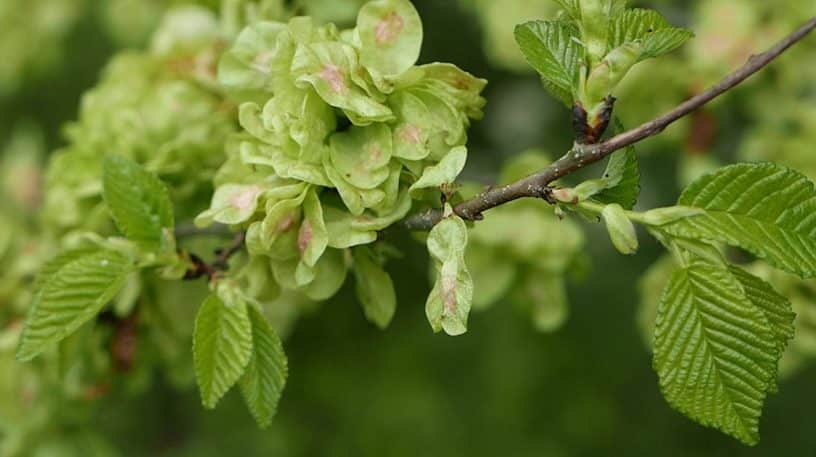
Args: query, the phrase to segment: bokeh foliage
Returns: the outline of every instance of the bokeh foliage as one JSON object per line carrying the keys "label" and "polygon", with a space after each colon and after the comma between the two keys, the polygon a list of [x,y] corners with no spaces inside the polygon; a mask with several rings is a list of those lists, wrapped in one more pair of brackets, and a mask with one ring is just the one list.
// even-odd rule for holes
{"label": "bokeh foliage", "polygon": [[[646,242],[637,258],[620,257],[607,243],[602,228],[590,225],[585,233],[589,260],[579,257],[557,268],[569,302],[569,319],[555,332],[541,333],[532,325],[526,304],[507,294],[485,311],[471,315],[471,332],[455,340],[431,334],[422,309],[429,290],[426,253],[406,237],[397,239],[405,258],[389,264],[400,304],[391,327],[385,333],[366,322],[354,296],[354,281],[347,281],[340,294],[313,313],[314,305],[281,298],[281,321],[290,330],[286,343],[291,372],[286,394],[271,428],[260,432],[233,392],[217,411],[203,411],[192,383],[188,341],[193,315],[206,290],[202,284],[154,285],[175,315],[151,317],[166,324],[166,335],[141,347],[149,353],[151,345],[178,346],[176,357],[163,361],[167,369],[160,372],[137,365],[125,372],[112,370],[108,342],[114,327],[87,329],[68,342],[64,353],[96,341],[97,353],[86,353],[77,366],[59,366],[60,353],[26,366],[12,360],[19,319],[31,299],[28,289],[19,287],[55,248],[33,208],[41,201],[40,171],[46,157],[82,135],[81,128],[63,127],[74,119],[106,113],[79,99],[89,88],[103,94],[106,79],[117,71],[149,79],[149,62],[142,61],[152,31],[171,2],[54,0],[30,2],[8,0],[0,10],[0,34],[0,169],[3,193],[0,215],[0,452],[22,449],[22,455],[408,455],[807,455],[816,445],[809,427],[816,413],[808,409],[816,370],[809,361],[816,353],[816,293],[813,286],[754,268],[791,296],[799,316],[796,340],[786,355],[781,392],[769,399],[763,418],[763,442],[750,450],[717,433],[695,425],[664,405],[637,324],[651,328],[650,310],[665,282],[651,266],[661,251],[653,241]],[[674,202],[681,187],[704,171],[738,159],[772,159],[797,168],[816,180],[816,103],[816,43],[810,38],[741,88],[640,146],[643,208]],[[416,1],[426,32],[419,62],[448,61],[488,80],[486,117],[471,128],[466,179],[481,184],[496,182],[499,166],[532,147],[557,156],[569,145],[568,112],[542,90],[511,42],[514,24],[552,14],[549,0],[524,1]],[[782,2],[703,0],[688,2],[665,0],[635,3],[656,8],[697,35],[687,48],[658,62],[641,64],[620,95],[616,113],[630,126],[644,121],[701,89],[812,14],[808,0],[786,0]],[[353,21],[359,2],[295,1],[320,20]],[[517,280],[534,268],[550,268],[545,259],[525,258],[508,248],[495,253],[498,263],[512,263]],[[208,202],[194,189],[178,189],[196,214]],[[517,224],[518,237],[534,238],[547,221]],[[192,138],[205,151],[214,132],[202,125],[203,139]],[[167,120],[198,123],[193,111]],[[122,47],[136,55],[107,62]],[[83,379],[88,372],[111,373],[104,379]],[[299,308],[301,317],[291,326],[290,307]],[[67,208],[51,208],[49,218],[67,214]],[[170,96],[190,90],[171,84]],[[636,282],[646,269],[653,280]]]}

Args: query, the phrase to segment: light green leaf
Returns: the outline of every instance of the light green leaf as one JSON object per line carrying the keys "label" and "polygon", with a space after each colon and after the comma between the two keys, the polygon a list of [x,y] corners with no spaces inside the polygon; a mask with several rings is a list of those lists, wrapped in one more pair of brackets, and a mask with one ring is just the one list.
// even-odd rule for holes
{"label": "light green leaf", "polygon": [[331,247],[341,249],[359,245],[371,243],[377,239],[377,232],[364,229],[357,229],[352,226],[352,219],[354,216],[345,211],[330,207],[325,207],[324,211],[328,237],[328,245]]}
{"label": "light green leaf", "polygon": [[420,177],[408,190],[412,194],[421,189],[428,189],[439,188],[454,183],[456,179],[461,172],[465,165],[467,160],[467,149],[463,146],[460,146],[452,148],[449,153],[442,158],[438,164],[426,168]]}
{"label": "light green leaf", "polygon": [[[411,87],[411,94],[415,96],[427,107],[432,128],[429,138],[429,146],[432,153],[438,150],[444,154],[448,147],[464,144],[466,140],[466,128],[467,122],[465,116],[452,105],[445,92],[440,90],[422,87]],[[441,157],[430,157],[437,159]]]}
{"label": "light green leaf", "polygon": [[428,109],[420,99],[406,91],[400,91],[389,97],[389,102],[397,117],[397,123],[393,129],[393,156],[409,160],[423,160],[431,153],[428,147],[429,135],[434,129]]}
{"label": "light green leaf", "polygon": [[251,142],[245,141],[240,144],[240,157],[242,162],[247,165],[259,165],[272,167],[280,178],[288,178],[322,186],[328,187],[332,184],[322,166],[317,163],[309,163],[291,157],[280,147],[258,144]]}
{"label": "light green leaf", "polygon": [[263,428],[269,426],[277,410],[278,404],[288,376],[288,363],[280,339],[263,314],[253,306],[248,306],[248,314],[252,329],[252,354],[241,378],[239,384],[241,392],[246,404],[257,423]]}
{"label": "light green leaf", "polygon": [[812,182],[799,173],[782,166],[771,163],[744,163],[725,167],[694,182],[682,194],[677,204],[704,209],[706,213],[661,226],[661,230],[678,237],[715,241],[741,247],[777,267],[804,277],[816,277],[816,192]]}
{"label": "light green leaf", "polygon": [[585,86],[585,95],[582,101],[589,106],[595,106],[611,94],[626,75],[639,60],[643,50],[643,45],[638,42],[624,44],[610,51],[603,58],[592,70],[587,79]]}
{"label": "light green leaf", "polygon": [[594,67],[607,52],[607,39],[608,27],[611,16],[611,0],[579,0],[579,4],[581,13],[580,19],[581,39],[585,49],[588,62],[590,67]]}
{"label": "light green leaf", "polygon": [[615,203],[604,206],[601,216],[606,226],[611,240],[616,249],[622,254],[629,255],[636,253],[638,248],[638,241],[634,225],[629,219],[621,206]]}
{"label": "light green leaf", "polygon": [[483,117],[482,109],[487,101],[480,95],[487,84],[487,80],[475,76],[450,63],[435,62],[416,67],[416,72],[421,72],[424,76],[415,86],[426,89],[437,97],[443,100],[457,111],[462,122],[467,123],[466,117],[474,119],[479,119]]}
{"label": "light green leaf", "polygon": [[697,260],[685,267],[676,271],[665,289],[659,306],[654,339],[654,367],[658,374],[662,392],[672,406],[701,424],[714,427],[748,444],[758,443],[758,423],[766,393],[772,385],[779,354],[771,326],[764,313],[747,298],[743,288],[733,275],[721,266]]}
{"label": "light green leaf", "polygon": [[258,104],[251,102],[246,102],[241,104],[238,111],[238,118],[240,126],[254,137],[266,143],[274,145],[280,143],[282,137],[286,134],[282,119],[284,116],[293,117],[280,100],[289,100],[281,96],[277,96],[268,100],[264,105],[263,110]]}
{"label": "light green leaf", "polygon": [[145,170],[137,163],[118,155],[107,155],[104,161],[103,170],[103,196],[111,214],[119,230],[130,239],[138,242],[150,249],[155,250],[161,248],[163,229],[173,229],[174,225],[173,207],[166,187],[155,175]]}
{"label": "light green leaf", "polygon": [[[335,167],[327,156],[324,160],[324,167],[327,175],[336,189],[345,205],[350,212],[355,215],[361,215],[368,208],[372,208],[380,204],[386,199],[386,195],[384,191],[378,188],[370,189],[361,189],[351,185]],[[387,182],[387,176],[384,181]]]}
{"label": "light green leaf", "polygon": [[305,88],[311,86],[325,102],[344,111],[352,122],[357,125],[367,125],[373,122],[385,122],[393,119],[393,114],[390,109],[370,96],[353,81],[359,69],[356,50],[350,45],[335,41],[326,41],[297,46],[291,70],[296,77],[298,87]]}
{"label": "light green leaf", "polygon": [[360,43],[360,60],[363,66],[383,76],[400,75],[414,65],[419,56],[423,37],[422,23],[418,13],[410,1],[406,0],[377,0],[368,2],[361,8],[358,16],[356,29],[359,35]]}
{"label": "light green leaf", "polygon": [[672,51],[680,46],[693,36],[691,32],[684,29],[672,27],[664,17],[654,10],[642,9],[629,9],[614,17],[611,22],[608,38],[609,42],[609,49],[614,49],[626,43],[639,43],[643,45],[639,60],[657,57]]}
{"label": "light green leaf", "polygon": [[344,180],[353,186],[362,189],[373,189],[382,184],[390,176],[389,162],[392,155],[392,136],[391,131],[387,125],[379,123],[364,127],[353,126],[350,130],[332,135],[330,139],[330,152],[331,162]]}
{"label": "light green leaf", "polygon": [[35,293],[40,292],[45,283],[50,279],[61,269],[67,264],[85,256],[97,253],[100,249],[95,246],[86,246],[80,248],[72,249],[62,252],[45,263],[39,270],[31,288]]}
{"label": "light green leaf", "polygon": [[556,3],[561,7],[570,18],[574,20],[579,21],[581,17],[581,12],[580,7],[579,0],[552,0]]}
{"label": "light green leaf", "polygon": [[612,19],[608,36],[608,45],[609,49],[613,49],[625,43],[642,40],[655,31],[671,27],[670,23],[656,10],[635,8],[626,10]]}
{"label": "light green leaf", "polygon": [[643,40],[643,49],[641,55],[641,59],[654,58],[668,53],[678,48],[695,35],[691,32],[681,28],[675,28],[674,27],[656,31]]}
{"label": "light green leaf", "polygon": [[242,93],[261,98],[263,93],[271,94],[273,87],[273,79],[276,70],[280,70],[283,64],[289,62],[289,44],[280,39],[279,35],[287,29],[286,24],[271,22],[259,21],[244,28],[235,40],[233,47],[223,55],[218,65],[218,80],[220,85],[230,91]]}
{"label": "light green leaf", "polygon": [[396,198],[392,205],[388,207],[382,212],[378,212],[376,217],[370,212],[363,213],[362,215],[351,217],[351,228],[359,230],[380,231],[390,226],[405,217],[411,208],[411,199],[408,192],[403,191],[401,192],[394,191]]}
{"label": "light green leaf", "polygon": [[515,26],[515,38],[528,63],[538,72],[546,83],[545,87],[567,106],[571,106],[573,102],[573,93],[578,81],[579,70],[583,59],[583,50],[578,40],[580,35],[577,27],[573,24],[562,21],[533,21]]}
{"label": "light green leaf", "polygon": [[230,303],[226,303],[215,294],[211,294],[204,300],[196,316],[193,335],[193,352],[196,377],[200,391],[203,405],[207,408],[213,408],[220,399],[241,377],[250,359],[253,349],[252,328],[245,301],[233,298]]}
{"label": "light green leaf", "polygon": [[357,296],[363,307],[364,313],[367,319],[382,329],[388,326],[396,310],[396,295],[391,277],[379,264],[370,248],[366,247],[360,247],[352,250],[354,261],[354,267],[356,290]]}
{"label": "light green leaf", "polygon": [[426,315],[435,333],[442,330],[453,336],[465,333],[467,329],[467,321],[473,298],[473,282],[464,260],[464,254],[467,244],[467,228],[463,220],[454,214],[448,204],[446,208],[446,217],[434,226],[428,235],[427,246],[436,268],[436,280],[426,303]]}
{"label": "light green leaf", "polygon": [[101,309],[119,292],[130,272],[135,270],[134,261],[119,252],[108,250],[70,252],[60,256],[46,266],[44,274],[39,281],[41,288],[37,293],[31,306],[17,351],[17,359],[22,360],[29,360],[35,357],[49,346],[65,338],[98,314]]}
{"label": "light green leaf", "polygon": [[[583,201],[591,198],[599,202],[607,204],[615,203],[621,205],[624,209],[631,210],[637,201],[640,191],[640,178],[639,165],[633,145],[624,150],[613,153],[610,157],[603,175],[600,179],[588,180],[575,187],[574,191],[579,200]],[[623,128],[617,123],[616,133],[622,132]]]}
{"label": "light green leaf", "polygon": [[315,276],[313,281],[307,286],[303,290],[307,297],[313,300],[320,301],[329,299],[340,289],[345,281],[347,273],[347,265],[345,261],[343,250],[335,249],[327,249],[315,266]]}
{"label": "light green leaf", "polygon": [[199,227],[206,227],[215,222],[229,225],[240,224],[250,219],[256,212],[259,200],[265,191],[264,187],[258,184],[245,185],[235,184],[226,184],[217,188],[213,195],[210,208],[196,217],[195,224]]}
{"label": "light green leaf", "polygon": [[308,191],[303,203],[303,210],[304,218],[298,233],[298,248],[300,252],[303,263],[312,268],[325,251],[328,243],[328,235],[323,215],[322,207],[316,189],[313,188]]}
{"label": "light green leaf", "polygon": [[302,205],[311,186],[303,186],[293,186],[288,194],[280,195],[281,199],[267,200],[265,209],[266,217],[258,224],[252,224],[247,234],[247,246],[253,249],[258,248],[260,252],[271,252],[279,239],[290,237],[297,240],[298,221],[300,221],[302,210]]}

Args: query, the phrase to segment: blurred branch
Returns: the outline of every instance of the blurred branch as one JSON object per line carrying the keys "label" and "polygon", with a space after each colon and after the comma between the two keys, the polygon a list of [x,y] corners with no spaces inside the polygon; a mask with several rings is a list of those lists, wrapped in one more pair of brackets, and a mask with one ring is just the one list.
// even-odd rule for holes
{"label": "blurred branch", "polygon": [[227,225],[219,224],[214,224],[205,228],[200,228],[191,223],[187,223],[178,225],[174,232],[177,239],[201,236],[207,236],[228,237],[234,235]]}
{"label": "blurred branch", "polygon": [[229,269],[229,259],[240,251],[245,246],[246,236],[246,232],[240,231],[235,234],[232,242],[227,246],[223,248],[219,248],[215,250],[215,259],[210,263],[205,262],[202,258],[193,253],[188,253],[192,264],[191,268],[187,270],[183,278],[186,280],[192,280],[204,277],[211,281],[218,277],[219,273]]}
{"label": "blurred branch", "polygon": [[224,248],[220,248],[215,251],[216,258],[211,265],[214,269],[223,271],[229,268],[228,262],[231,257],[236,254],[245,246],[246,236],[246,232],[242,231],[236,233],[231,244]]}
{"label": "blurred branch", "polygon": [[[494,187],[485,191],[474,197],[455,206],[454,211],[465,220],[480,220],[484,211],[517,199],[529,197],[550,199],[551,183],[585,166],[603,159],[618,150],[660,133],[668,126],[728,91],[762,69],[792,46],[809,34],[816,26],[816,17],[813,17],[798,29],[761,54],[751,56],[745,64],[708,89],[682,103],[669,112],[638,127],[617,135],[601,143],[585,145],[575,145],[570,151],[541,171],[508,185]],[[402,226],[409,230],[429,230],[441,219],[441,210],[433,209],[408,217],[402,222]]]}

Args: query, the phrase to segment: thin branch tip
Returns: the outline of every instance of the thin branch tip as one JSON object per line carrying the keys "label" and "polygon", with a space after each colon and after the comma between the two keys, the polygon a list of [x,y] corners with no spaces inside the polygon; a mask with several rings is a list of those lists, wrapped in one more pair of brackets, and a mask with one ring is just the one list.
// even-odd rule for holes
{"label": "thin branch tip", "polygon": [[[741,83],[765,67],[816,28],[816,15],[763,53],[751,55],[743,65],[706,90],[683,102],[670,111],[635,128],[614,136],[600,143],[575,145],[563,156],[542,170],[508,185],[491,187],[478,195],[457,205],[453,210],[465,220],[481,220],[485,211],[517,199],[530,197],[547,199],[552,197],[551,183],[587,165],[600,161],[614,152],[662,132],[671,124],[698,109]],[[401,223],[402,227],[415,231],[428,231],[443,217],[440,209],[432,209],[408,217]]]}

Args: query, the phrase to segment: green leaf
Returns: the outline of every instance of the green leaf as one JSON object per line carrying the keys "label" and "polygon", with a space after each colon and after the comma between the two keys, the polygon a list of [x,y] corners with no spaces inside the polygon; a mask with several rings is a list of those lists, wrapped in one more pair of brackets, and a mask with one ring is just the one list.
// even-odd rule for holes
{"label": "green leaf", "polygon": [[611,94],[626,75],[639,60],[643,50],[642,43],[626,43],[608,52],[602,59],[599,64],[594,67],[587,78],[582,102],[588,106],[595,106]]}
{"label": "green leaf", "polygon": [[326,226],[328,238],[328,246],[333,248],[342,249],[354,246],[372,243],[377,239],[377,235],[376,231],[359,228],[355,228],[352,223],[354,216],[345,211],[329,206],[324,209]]}
{"label": "green leaf", "polygon": [[672,27],[666,19],[656,11],[645,9],[629,9],[614,17],[611,22],[608,37],[608,49],[614,49],[626,43],[641,43],[643,47],[639,60],[657,57],[672,51],[680,46],[693,36],[691,32],[684,29]]}
{"label": "green leaf", "polygon": [[612,242],[615,247],[621,254],[630,255],[636,253],[638,246],[638,241],[634,225],[629,219],[621,206],[615,203],[604,206],[601,216],[606,225],[608,233]]}
{"label": "green leaf", "polygon": [[377,0],[368,2],[361,8],[358,16],[356,29],[359,35],[360,43],[360,63],[367,68],[383,76],[399,75],[413,66],[418,59],[423,38],[422,22],[418,13],[410,1],[406,0]]}
{"label": "green leaf", "polygon": [[134,161],[115,155],[107,155],[103,167],[103,197],[118,228],[124,235],[150,249],[156,250],[161,247],[163,230],[174,228],[173,207],[166,187],[155,175],[147,171]]}
{"label": "green leaf", "polygon": [[311,186],[301,186],[292,186],[286,194],[281,193],[278,199],[266,201],[266,216],[259,224],[255,223],[251,225],[247,232],[247,246],[251,252],[264,252],[269,253],[280,240],[290,238],[297,239],[297,222],[301,219],[302,205]]}
{"label": "green leaf", "polygon": [[[738,267],[731,265],[728,269],[741,284],[749,300],[762,311],[769,322],[776,340],[777,354],[778,359],[782,357],[789,342],[794,336],[794,321],[795,315],[790,300],[776,292],[770,284]],[[773,393],[778,390],[777,383],[773,381],[768,391]],[[776,371],[773,377],[774,381],[778,378]]]}
{"label": "green leaf", "polygon": [[370,248],[362,247],[353,249],[355,281],[357,296],[363,307],[364,313],[367,319],[382,329],[386,328],[392,319],[396,309],[396,296],[392,280],[389,274],[385,271],[374,257]]}
{"label": "green leaf", "polygon": [[241,378],[252,354],[252,328],[248,314],[246,302],[237,298],[227,304],[215,294],[211,294],[204,300],[196,316],[193,335],[193,352],[196,378],[200,391],[203,405],[207,408],[214,408],[219,399]]}
{"label": "green leaf", "polygon": [[242,162],[247,165],[259,165],[272,167],[277,175],[282,178],[289,178],[321,186],[330,186],[331,182],[322,167],[318,164],[309,163],[289,157],[282,148],[258,144],[246,141],[241,143],[240,150],[240,157]]}
{"label": "green leaf", "polygon": [[626,10],[612,19],[608,36],[608,48],[613,49],[618,47],[625,43],[642,40],[655,31],[671,27],[671,25],[659,12],[649,9],[634,8]]}
{"label": "green leaf", "polygon": [[457,146],[450,150],[450,152],[441,159],[438,164],[426,168],[420,178],[408,189],[412,194],[419,190],[426,189],[439,188],[454,183],[456,179],[461,172],[465,165],[467,160],[467,149],[463,146]]}
{"label": "green leaf", "polygon": [[278,404],[288,376],[288,363],[280,339],[263,314],[253,306],[248,306],[248,314],[252,329],[252,354],[240,380],[239,387],[246,404],[257,423],[263,428],[268,427],[277,410]]}
{"label": "green leaf", "polygon": [[38,272],[34,282],[31,287],[34,292],[39,292],[47,281],[53,276],[63,267],[67,264],[82,257],[98,252],[100,248],[93,246],[92,246],[64,251],[60,253],[55,257],[44,264]]}
{"label": "green leaf", "polygon": [[343,110],[354,124],[362,125],[393,120],[393,114],[389,108],[366,94],[354,81],[360,68],[357,59],[357,51],[351,45],[337,41],[325,41],[297,46],[291,69],[292,74],[296,76],[296,84],[301,88],[312,86],[318,94],[326,103]]}
{"label": "green leaf", "polygon": [[780,358],[788,343],[794,336],[794,321],[795,315],[790,300],[776,292],[772,285],[737,266],[730,265],[729,271],[741,284],[749,300],[763,312],[768,320],[775,337],[778,353]]}
{"label": "green leaf", "polygon": [[575,25],[564,21],[532,21],[515,26],[515,38],[528,63],[541,75],[547,89],[570,108],[573,102],[573,93],[578,81],[579,70],[583,59],[583,50],[579,42],[579,31]]}
{"label": "green leaf", "polygon": [[[327,156],[324,160],[324,167],[327,175],[336,189],[347,209],[354,215],[361,215],[368,208],[373,208],[383,203],[387,196],[383,190],[379,188],[367,189],[361,189],[350,184],[340,173],[330,161]],[[389,177],[385,177],[386,184]]]}
{"label": "green leaf", "polygon": [[298,232],[298,237],[297,241],[302,261],[306,265],[310,267],[314,266],[325,251],[328,244],[328,233],[324,219],[322,206],[315,188],[311,188],[308,192],[303,202],[303,221]]}
{"label": "green leaf", "polygon": [[244,28],[236,38],[231,49],[224,53],[218,64],[218,81],[221,86],[230,91],[244,96],[239,98],[262,97],[272,92],[274,77],[283,73],[280,69],[287,69],[285,65],[289,63],[287,55],[290,51],[284,46],[278,46],[279,35],[287,29],[286,24],[274,22],[258,21]]}
{"label": "green leaf", "polygon": [[812,183],[804,176],[797,172],[773,163],[744,163],[725,167],[694,182],[682,194],[677,204],[704,209],[705,213],[661,226],[660,229],[674,236],[722,242],[743,248],[779,268],[804,277],[816,277],[816,192]]}
{"label": "green leaf", "polygon": [[658,310],[654,341],[654,366],[659,376],[661,389],[668,402],[675,408],[701,424],[714,427],[748,444],[756,444],[758,440],[758,424],[764,399],[773,382],[779,355],[770,323],[762,311],[748,299],[741,285],[729,271],[721,266],[696,259],[686,267],[676,271],[664,291]]}
{"label": "green leaf", "polygon": [[333,296],[342,286],[345,281],[347,273],[347,267],[344,256],[344,251],[337,249],[327,249],[315,266],[315,277],[313,281],[303,289],[304,294],[309,298],[316,301],[326,300]]}
{"label": "green leaf", "polygon": [[256,184],[247,185],[233,184],[226,184],[217,188],[213,195],[210,208],[196,217],[195,222],[196,226],[203,227],[209,226],[214,222],[230,225],[239,224],[248,220],[256,213],[259,201],[265,190],[263,186]]}
{"label": "green leaf", "polygon": [[677,262],[671,254],[666,253],[646,269],[637,281],[637,287],[640,298],[636,315],[639,329],[644,342],[651,351],[653,344],[653,339],[656,316],[663,290],[677,268]]}
{"label": "green leaf", "polygon": [[463,220],[454,214],[448,204],[446,210],[446,217],[434,226],[428,235],[427,246],[436,268],[436,280],[426,303],[426,314],[432,328],[436,332],[442,330],[453,336],[465,333],[467,329],[467,321],[473,298],[473,282],[464,260],[464,255],[467,244],[467,228]]}
{"label": "green leaf", "polygon": [[390,128],[384,124],[376,124],[366,127],[352,127],[348,131],[332,135],[330,139],[330,153],[331,163],[347,183],[360,189],[373,189],[380,185],[387,180],[390,174],[389,163],[392,156],[392,134]]}
{"label": "green leaf", "polygon": [[[640,177],[639,164],[634,146],[629,146],[625,150],[616,152],[611,155],[602,178],[605,183],[605,189],[593,197],[596,201],[607,204],[616,203],[628,210],[632,210],[637,201],[640,191]],[[621,133],[625,130],[619,120],[615,119],[615,134]]]}
{"label": "green leaf", "polygon": [[581,13],[580,21],[581,38],[589,66],[593,67],[607,54],[607,35],[609,27],[611,0],[580,0],[579,2]]}
{"label": "green leaf", "polygon": [[78,329],[81,325],[95,317],[99,312],[121,289],[129,273],[135,270],[134,262],[122,253],[110,250],[80,251],[66,253],[48,264],[40,281],[41,288],[37,293],[30,309],[17,351],[17,359],[26,361],[34,358],[49,346],[65,338]]}
{"label": "green leaf", "polygon": [[434,128],[430,112],[421,100],[407,91],[398,91],[389,98],[389,102],[398,120],[393,129],[393,156],[409,160],[423,160],[431,153],[428,145],[429,137]]}
{"label": "green leaf", "polygon": [[581,12],[580,7],[579,0],[552,0],[556,3],[564,10],[569,17],[575,20],[580,20],[581,16]]}
{"label": "green leaf", "polygon": [[678,48],[695,35],[691,32],[681,28],[675,28],[674,27],[656,31],[643,40],[643,49],[641,55],[641,60],[648,58],[654,58],[668,53]]}

